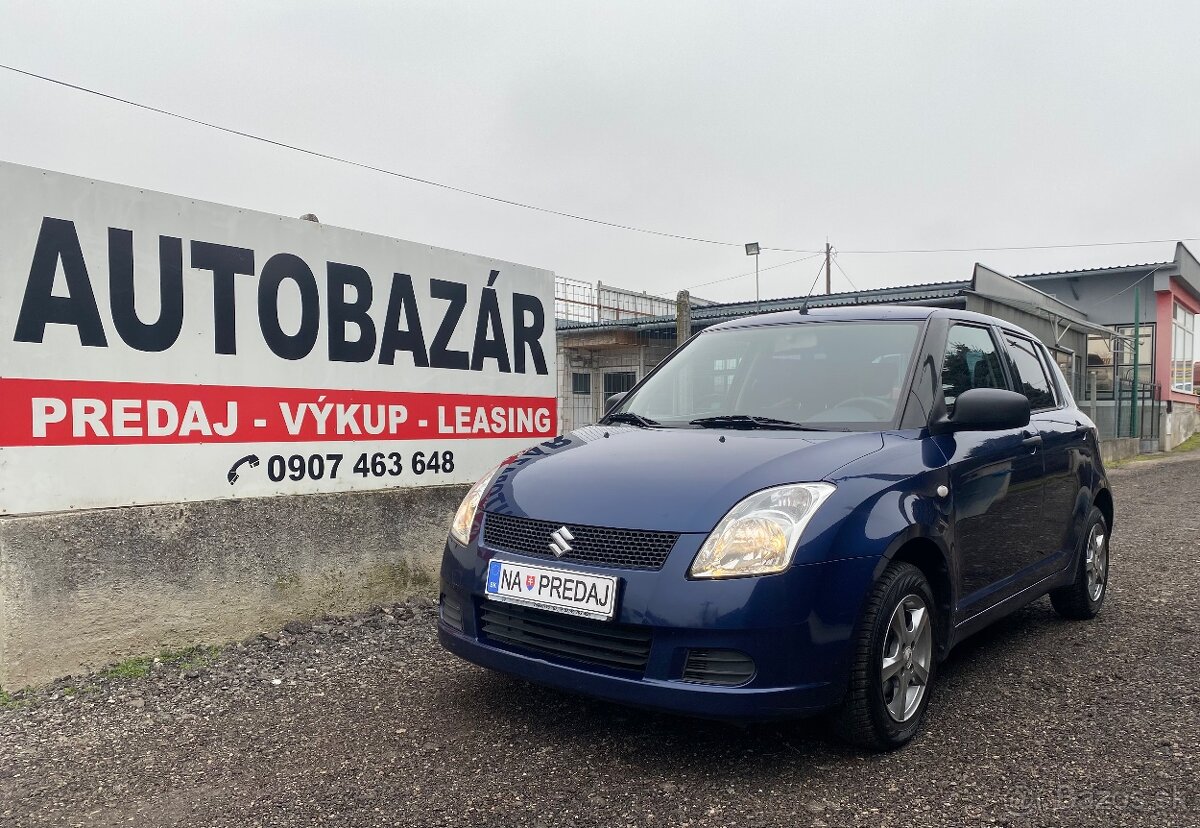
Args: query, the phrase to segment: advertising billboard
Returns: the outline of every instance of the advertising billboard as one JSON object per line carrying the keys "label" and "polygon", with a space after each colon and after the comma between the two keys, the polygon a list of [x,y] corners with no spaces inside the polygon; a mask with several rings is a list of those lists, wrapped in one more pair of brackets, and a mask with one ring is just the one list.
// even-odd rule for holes
{"label": "advertising billboard", "polygon": [[157,503],[472,482],[503,458],[556,433],[552,272],[376,235],[0,162],[0,514],[12,514]]}

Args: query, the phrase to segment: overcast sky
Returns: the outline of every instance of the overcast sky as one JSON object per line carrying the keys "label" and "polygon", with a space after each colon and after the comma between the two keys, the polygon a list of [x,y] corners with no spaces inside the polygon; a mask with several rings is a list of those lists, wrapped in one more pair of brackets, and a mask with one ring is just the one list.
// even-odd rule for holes
{"label": "overcast sky", "polygon": [[[1010,274],[1171,258],[1171,244],[1057,250],[877,255],[855,250],[1009,246],[1200,237],[1200,4],[1132,2],[626,2],[131,3],[0,1],[0,62],[218,123],[453,185],[609,221],[724,241],[809,250],[832,241],[847,275],[859,288],[965,278],[976,260]],[[697,285],[754,269],[741,248],[647,236],[504,206],[259,144],[0,70],[0,159],[285,215],[315,212],[324,222],[545,267],[561,275],[669,295],[682,288],[715,300],[753,298],[754,277]],[[817,274],[817,258],[762,273],[763,296],[803,295]],[[804,254],[764,252],[761,267],[788,262]],[[834,290],[849,289],[847,277],[835,269]]]}

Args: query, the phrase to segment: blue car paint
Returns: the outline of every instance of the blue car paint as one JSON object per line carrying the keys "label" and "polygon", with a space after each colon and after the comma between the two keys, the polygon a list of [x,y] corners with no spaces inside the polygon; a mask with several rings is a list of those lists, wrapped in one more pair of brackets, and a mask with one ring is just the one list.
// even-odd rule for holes
{"label": "blue car paint", "polygon": [[[732,504],[747,494],[771,486],[795,482],[799,473],[805,480],[820,481],[845,464],[883,447],[880,433],[821,433],[766,431],[722,431],[703,429],[648,429],[616,424],[586,427],[538,446],[520,458],[513,474],[502,475],[485,496],[484,509],[488,512],[535,517],[551,515],[561,523],[681,532],[710,532]],[[581,492],[594,492],[597,496],[581,496]]]}
{"label": "blue car paint", "polygon": [[[981,538],[964,558],[957,536],[969,533],[971,513],[985,516],[999,501],[1037,532],[1049,518],[1043,513],[1047,475],[1031,477],[1021,498],[1006,497],[1018,436],[981,431],[934,435],[927,426],[847,433],[641,428],[617,425],[590,426],[535,446],[507,464],[487,491],[469,545],[448,538],[441,571],[442,591],[463,606],[463,632],[440,622],[439,636],[446,649],[474,663],[556,687],[620,702],[703,716],[744,719],[807,715],[837,705],[845,690],[857,625],[872,584],[896,554],[919,544],[940,556],[946,575],[946,606],[939,633],[940,655],[974,631],[1054,587],[1072,581],[1084,518],[1106,483],[1091,423],[1074,407],[1064,407],[1065,416],[1086,433],[1053,479],[1070,501],[1071,515],[1057,525],[1053,551],[1014,572],[1005,572]],[[680,532],[679,540],[660,571],[627,570],[500,553],[502,558],[621,578],[616,622],[653,627],[651,656],[643,676],[550,655],[501,646],[480,636],[476,615],[489,561],[498,553],[482,543],[481,520],[499,513],[571,524]],[[790,569],[775,575],[713,580],[688,579],[687,570],[708,533],[733,505],[751,493],[788,482],[832,482],[837,488],[808,523]],[[749,654],[757,667],[754,678],[743,687],[708,686],[680,681],[687,648],[729,648]],[[834,318],[917,318],[927,320],[923,349],[936,353],[938,327],[963,319],[999,325],[997,320],[969,313],[893,308],[844,312]],[[976,569],[1000,576],[966,593]],[[920,406],[927,420],[938,407],[928,400]],[[992,539],[1005,534],[993,514]],[[923,369],[913,369],[914,396]]]}

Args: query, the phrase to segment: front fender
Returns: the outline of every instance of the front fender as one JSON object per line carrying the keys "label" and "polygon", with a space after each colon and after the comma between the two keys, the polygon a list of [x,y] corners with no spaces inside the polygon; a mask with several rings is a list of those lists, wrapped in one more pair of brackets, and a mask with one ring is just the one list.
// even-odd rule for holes
{"label": "front fender", "polygon": [[859,624],[874,585],[902,550],[920,545],[913,558],[925,568],[940,570],[927,572],[941,608],[939,641],[943,652],[947,644],[957,598],[955,587],[960,574],[952,550],[951,499],[937,495],[939,486],[949,486],[948,469],[943,465],[924,468],[915,475],[882,475],[877,471],[844,477],[836,481],[838,493],[847,503],[857,501],[859,505],[844,516],[824,553],[830,558],[870,556],[875,559],[870,571],[870,582],[863,585],[857,618]]}

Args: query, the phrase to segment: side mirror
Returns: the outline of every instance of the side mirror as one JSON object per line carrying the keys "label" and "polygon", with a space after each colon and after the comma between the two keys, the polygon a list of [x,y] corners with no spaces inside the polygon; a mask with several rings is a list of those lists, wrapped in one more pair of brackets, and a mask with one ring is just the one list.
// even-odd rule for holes
{"label": "side mirror", "polygon": [[621,392],[611,395],[606,401],[606,407],[605,412],[606,414],[611,411],[626,397],[628,392]]}
{"label": "side mirror", "polygon": [[1003,430],[1024,427],[1030,422],[1030,404],[1028,398],[1022,394],[1004,389],[978,388],[965,391],[956,398],[952,414],[940,420],[935,426],[935,431],[948,432],[970,430]]}

